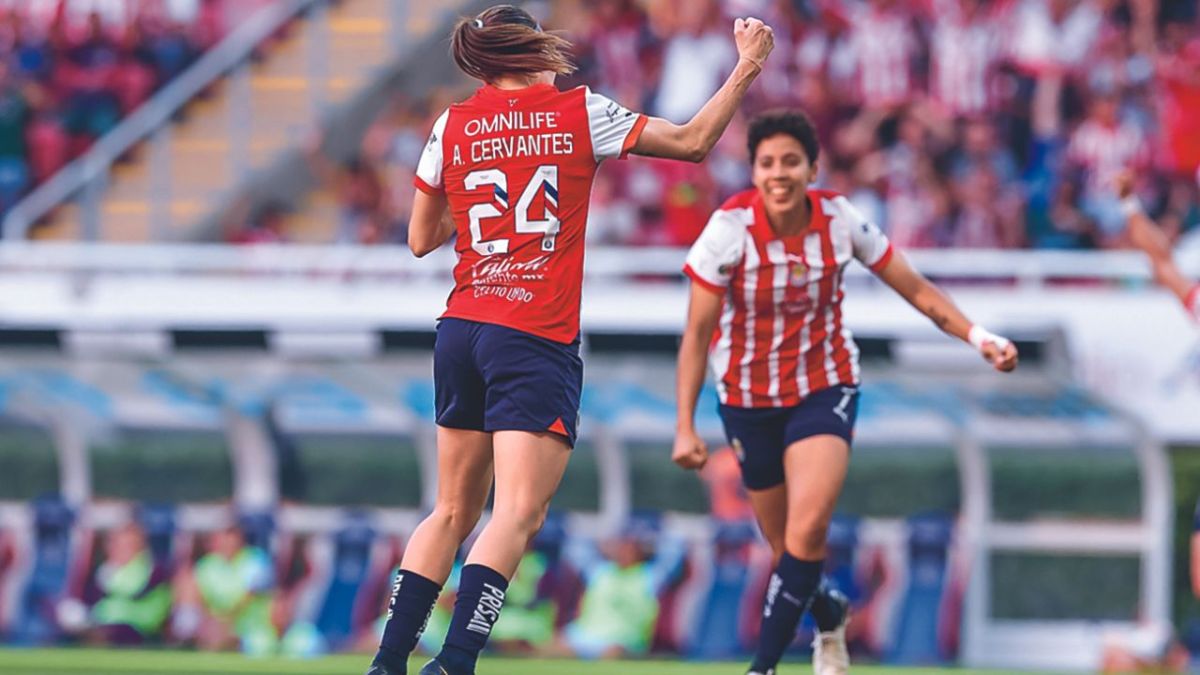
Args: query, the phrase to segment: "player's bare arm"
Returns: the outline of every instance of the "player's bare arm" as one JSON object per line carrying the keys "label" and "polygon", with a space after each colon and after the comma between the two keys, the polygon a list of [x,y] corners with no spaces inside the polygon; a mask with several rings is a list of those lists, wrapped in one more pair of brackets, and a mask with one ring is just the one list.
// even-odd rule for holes
{"label": "player's bare arm", "polygon": [[1121,201],[1121,207],[1125,216],[1131,242],[1149,257],[1155,282],[1171,291],[1182,302],[1186,304],[1195,286],[1183,274],[1174,261],[1171,251],[1170,243],[1162,230],[1145,212],[1134,191],[1134,176],[1132,172],[1126,171],[1117,176],[1115,188]]}
{"label": "player's bare arm", "polygon": [[727,127],[749,87],[761,71],[763,63],[773,48],[773,33],[771,28],[757,18],[735,20],[734,34],[739,56],[738,63],[724,84],[690,121],[680,126],[661,118],[649,118],[644,130],[630,152],[640,155],[699,162],[706,158]]}
{"label": "player's bare arm", "polygon": [[1016,347],[1010,340],[991,333],[968,319],[948,296],[913,267],[902,253],[897,252],[886,265],[878,272],[878,276],[910,304],[927,317],[944,332],[974,346],[995,369],[1002,372],[1012,371],[1017,366],[1018,354]]}
{"label": "player's bare arm", "polygon": [[422,257],[435,250],[448,240],[455,231],[454,223],[449,214],[448,201],[444,193],[432,194],[419,189],[415,193],[407,238],[409,247],[416,257]]}
{"label": "player's bare arm", "polygon": [[698,284],[692,284],[687,319],[678,354],[676,391],[677,409],[677,423],[672,460],[684,469],[702,469],[708,458],[707,447],[695,430],[694,421],[696,404],[705,379],[707,352],[718,323],[722,307],[723,296]]}

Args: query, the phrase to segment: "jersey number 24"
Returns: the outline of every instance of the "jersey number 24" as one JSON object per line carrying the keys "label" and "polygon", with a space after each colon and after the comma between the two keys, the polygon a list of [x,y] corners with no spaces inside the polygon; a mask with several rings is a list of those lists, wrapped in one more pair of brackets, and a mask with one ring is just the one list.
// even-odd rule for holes
{"label": "jersey number 24", "polygon": [[[519,234],[542,234],[541,251],[552,252],[555,248],[555,239],[560,229],[560,220],[549,213],[550,206],[558,207],[558,167],[554,165],[541,165],[536,169],[517,202],[514,215],[515,231]],[[484,256],[507,253],[509,249],[509,238],[483,239],[481,219],[502,217],[509,208],[508,176],[499,169],[475,170],[465,177],[465,189],[474,190],[490,185],[493,189],[493,201],[473,205],[468,211],[472,250]],[[547,208],[542,219],[530,219],[528,212],[539,190],[543,192]]]}

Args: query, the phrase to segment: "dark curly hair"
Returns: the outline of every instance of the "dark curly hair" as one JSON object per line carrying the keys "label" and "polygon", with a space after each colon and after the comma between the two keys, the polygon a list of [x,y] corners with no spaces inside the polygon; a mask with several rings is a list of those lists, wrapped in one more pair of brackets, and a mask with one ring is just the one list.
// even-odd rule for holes
{"label": "dark curly hair", "polygon": [[819,143],[815,128],[809,117],[802,111],[791,109],[769,111],[759,114],[750,123],[748,133],[748,148],[752,164],[756,157],[758,147],[763,140],[778,134],[785,134],[794,138],[801,144],[810,163],[815,163],[819,155]]}

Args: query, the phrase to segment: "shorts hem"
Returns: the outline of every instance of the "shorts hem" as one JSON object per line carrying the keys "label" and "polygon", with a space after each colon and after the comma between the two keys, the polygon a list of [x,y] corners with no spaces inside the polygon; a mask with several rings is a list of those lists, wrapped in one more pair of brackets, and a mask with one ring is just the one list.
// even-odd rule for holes
{"label": "shorts hem", "polygon": [[818,436],[828,435],[836,437],[845,441],[848,445],[852,444],[853,431],[846,428],[835,428],[831,427],[823,429],[819,428],[813,429],[805,429],[804,432],[793,437],[785,438],[784,451],[793,444]]}
{"label": "shorts hem", "polygon": [[525,425],[509,424],[507,423],[494,426],[485,425],[484,431],[488,433],[493,433],[501,431],[518,431],[530,433],[541,433],[552,434],[565,440],[570,448],[574,448],[578,436],[575,436],[554,431],[546,427],[541,427],[530,425]]}

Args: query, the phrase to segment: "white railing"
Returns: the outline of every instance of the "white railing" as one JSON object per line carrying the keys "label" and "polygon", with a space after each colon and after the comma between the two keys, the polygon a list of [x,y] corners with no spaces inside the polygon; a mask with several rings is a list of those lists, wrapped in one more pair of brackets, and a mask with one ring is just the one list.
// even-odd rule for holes
{"label": "white railing", "polygon": [[[231,246],[214,244],[152,245],[10,242],[0,245],[0,274],[39,272],[105,275],[151,274],[182,277],[243,275],[327,277],[333,281],[396,277],[436,278],[448,276],[457,258],[448,247],[419,260],[402,246],[332,246],[276,245]],[[1062,280],[1087,280],[1140,283],[1149,279],[1149,266],[1138,252],[1087,252],[987,250],[914,250],[906,253],[915,266],[926,274],[943,279],[1040,285]],[[598,278],[678,277],[687,250],[680,248],[593,247],[587,253],[586,274]],[[1200,278],[1200,260],[1182,261],[1187,274]],[[850,266],[851,276],[868,276],[860,266]]]}

